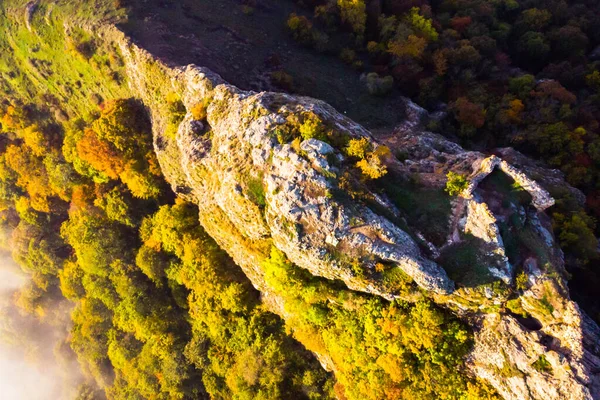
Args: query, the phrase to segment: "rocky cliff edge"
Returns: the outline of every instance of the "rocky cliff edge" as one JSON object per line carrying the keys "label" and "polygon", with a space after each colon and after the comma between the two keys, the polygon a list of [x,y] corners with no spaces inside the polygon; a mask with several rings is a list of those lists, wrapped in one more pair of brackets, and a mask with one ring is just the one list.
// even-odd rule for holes
{"label": "rocky cliff edge", "polygon": [[[547,185],[565,185],[555,171],[546,171],[510,149],[501,149],[493,156],[467,151],[438,135],[422,131],[418,122],[424,111],[409,103],[407,122],[391,134],[376,140],[370,133],[320,100],[283,94],[245,92],[225,83],[220,77],[201,67],[169,68],[144,51],[112,27],[100,35],[118,45],[124,57],[132,93],[142,99],[152,114],[155,149],[165,176],[179,196],[198,205],[200,222],[211,236],[233,257],[262,295],[268,307],[286,319],[285,303],[270,291],[261,266],[273,245],[298,267],[324,278],[342,281],[348,288],[389,299],[412,300],[426,296],[456,314],[473,328],[476,342],[466,362],[470,373],[488,382],[506,399],[600,399],[600,333],[597,325],[570,300],[564,279],[563,259],[544,210],[554,204]],[[187,111],[183,121],[176,121],[175,128],[164,103],[164,93],[172,91],[180,96]],[[443,190],[449,170],[466,177],[469,183],[459,195],[451,199]],[[471,250],[478,268],[464,264],[455,255]],[[385,277],[393,270],[413,283],[399,286]],[[326,369],[336,369],[325,353],[317,355]],[[348,152],[349,142],[361,143],[363,154]],[[507,249],[505,242],[509,236],[518,243],[516,251]],[[528,167],[522,170],[503,159],[503,155]],[[530,171],[547,180],[531,180]],[[383,178],[370,180],[360,174],[378,177],[387,171]]]}

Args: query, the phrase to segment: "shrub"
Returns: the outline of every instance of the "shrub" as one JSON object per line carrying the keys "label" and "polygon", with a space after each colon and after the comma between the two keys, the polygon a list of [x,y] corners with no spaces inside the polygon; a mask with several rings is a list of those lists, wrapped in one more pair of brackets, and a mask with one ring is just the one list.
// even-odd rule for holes
{"label": "shrub", "polygon": [[344,63],[348,64],[352,64],[354,61],[356,57],[356,53],[354,50],[347,48],[343,48],[340,53],[340,58]]}
{"label": "shrub", "polygon": [[90,60],[94,56],[96,49],[94,42],[90,40],[77,40],[72,38],[68,38],[67,45],[69,51],[73,54],[78,54],[83,57],[87,60]]}
{"label": "shrub", "polygon": [[313,32],[313,44],[315,49],[319,52],[325,52],[329,50],[329,37],[326,33],[316,30],[314,31]]}
{"label": "shrub", "polygon": [[529,31],[520,38],[517,43],[517,50],[523,58],[535,64],[540,64],[545,61],[550,51],[550,46],[544,35],[542,33]]}
{"label": "shrub", "polygon": [[282,127],[275,129],[273,133],[277,140],[279,144],[284,144],[290,142],[294,137],[293,133],[292,132],[289,128],[290,127],[283,126]]}
{"label": "shrub", "polygon": [[396,57],[400,58],[405,56],[410,57],[416,59],[420,59],[427,46],[427,39],[413,35],[409,35],[406,40],[395,40],[390,42],[388,47],[388,51]]}
{"label": "shrub", "polygon": [[366,159],[367,153],[371,151],[372,145],[370,141],[365,137],[358,139],[351,139],[348,144],[346,148],[346,154],[352,157],[355,157],[361,159]]}
{"label": "shrub", "polygon": [[302,139],[306,140],[314,138],[319,140],[326,141],[326,133],[324,124],[321,120],[315,113],[309,112],[304,115],[304,119],[302,124],[300,125],[299,130]]}
{"label": "shrub", "polygon": [[247,5],[243,5],[242,8],[242,13],[245,15],[250,15],[254,14],[255,9],[252,7]]}
{"label": "shrub", "polygon": [[594,71],[587,75],[586,76],[586,82],[589,87],[599,92],[600,92],[600,73],[598,70],[594,70]]}
{"label": "shrub", "polygon": [[210,106],[211,99],[209,98],[205,98],[192,107],[190,111],[194,120],[201,121],[202,121],[206,120],[207,116],[207,111],[209,104]]}
{"label": "shrub", "polygon": [[100,106],[103,102],[104,101],[101,95],[97,93],[92,93],[90,96],[91,101],[98,106]]}
{"label": "shrub", "polygon": [[169,261],[165,254],[145,245],[142,245],[137,253],[135,261],[137,267],[149,278],[153,281],[159,283],[165,275],[165,271],[169,265],[168,261]]}
{"label": "shrub", "polygon": [[420,9],[417,7],[413,7],[407,17],[407,20],[415,30],[419,31],[423,35],[430,41],[438,41],[438,33],[432,24],[432,20],[420,15]]}
{"label": "shrub", "polygon": [[553,370],[551,365],[546,358],[544,354],[542,354],[532,365],[533,368],[540,372],[547,373],[551,373]]}
{"label": "shrub", "polygon": [[369,73],[366,78],[366,82],[367,88],[370,94],[377,96],[382,96],[388,94],[393,89],[394,81],[393,77],[391,76],[380,77],[377,73]]}
{"label": "shrub", "polygon": [[385,146],[380,146],[374,150],[371,142],[365,137],[358,139],[351,139],[345,149],[346,154],[351,157],[357,158],[360,160],[355,164],[361,171],[363,175],[369,179],[377,179],[387,175],[387,169],[382,160],[390,154],[389,148]]}
{"label": "shrub", "polygon": [[567,216],[556,212],[553,216],[553,226],[558,235],[562,247],[571,251],[581,262],[585,264],[591,259],[597,259],[598,255],[597,251],[598,241],[593,233],[596,226],[595,220],[583,212],[578,212]]}
{"label": "shrub", "polygon": [[513,313],[521,316],[525,318],[528,316],[527,312],[523,309],[520,298],[518,298],[507,301],[505,305],[507,309],[511,311]]}
{"label": "shrub", "polygon": [[528,278],[526,274],[522,271],[516,275],[515,284],[517,290],[526,290],[528,286]]}
{"label": "shrub", "polygon": [[509,79],[509,90],[520,98],[525,100],[536,85],[534,76],[529,74],[525,74],[511,79]]}
{"label": "shrub", "polygon": [[18,134],[23,140],[26,146],[37,156],[41,156],[45,154],[49,149],[50,143],[46,136],[43,132],[38,126],[34,124],[20,131]]}
{"label": "shrub", "polygon": [[179,125],[185,117],[186,113],[186,109],[184,104],[176,94],[172,93],[167,96],[166,101],[167,105],[167,109],[169,117],[166,133],[168,137],[174,138],[177,132]]}
{"label": "shrub", "polygon": [[461,136],[470,136],[475,133],[477,129],[481,128],[485,123],[486,112],[482,105],[470,101],[465,97],[460,97],[453,103],[451,108],[454,112],[456,120],[461,124]]}
{"label": "shrub", "polygon": [[453,29],[460,33],[463,33],[469,25],[473,22],[471,16],[467,16],[461,17],[458,16],[451,19],[450,23]]}
{"label": "shrub", "polygon": [[262,209],[266,204],[265,193],[262,179],[262,175],[257,177],[253,177],[248,180],[247,185],[247,193],[251,201],[257,205]]}
{"label": "shrub", "polygon": [[126,166],[126,161],[112,143],[105,140],[100,139],[94,131],[90,129],[86,129],[83,137],[76,143],[77,153],[79,158],[87,163],[96,170],[102,172],[112,179],[117,179],[119,175],[123,172]]}
{"label": "shrub", "polygon": [[142,171],[140,172],[133,169],[127,169],[119,176],[125,185],[126,184],[133,196],[139,198],[144,199],[155,198],[159,196],[161,192],[161,179],[154,175],[148,173],[148,171]]}
{"label": "shrub", "polygon": [[314,41],[313,32],[313,25],[306,17],[302,16],[292,13],[289,17],[287,22],[287,26],[292,35],[295,40],[304,45],[308,46],[312,45]]}
{"label": "shrub", "polygon": [[377,54],[381,52],[382,51],[382,47],[378,42],[374,41],[369,41],[367,44],[367,51],[371,54]]}
{"label": "shrub", "polygon": [[270,73],[271,80],[275,86],[288,92],[293,90],[294,81],[292,76],[286,72],[282,70],[277,70],[279,71],[274,71]]}
{"label": "shrub", "polygon": [[94,200],[94,205],[104,211],[108,219],[130,227],[135,227],[136,221],[132,217],[128,198],[125,192],[116,187],[110,191],[98,197]]}
{"label": "shrub", "polygon": [[447,181],[445,190],[449,195],[454,196],[458,195],[464,191],[468,187],[469,183],[468,179],[463,175],[455,173],[451,171],[447,173]]}
{"label": "shrub", "polygon": [[352,67],[356,70],[358,71],[362,71],[364,68],[364,64],[362,60],[356,60],[352,63]]}
{"label": "shrub", "polygon": [[353,273],[356,277],[364,279],[365,277],[365,271],[361,262],[359,259],[352,259],[350,263],[350,267]]}
{"label": "shrub", "polygon": [[367,159],[361,160],[356,164],[361,170],[364,176],[370,179],[377,179],[382,177],[387,174],[387,167],[384,165],[379,157],[371,156]]}

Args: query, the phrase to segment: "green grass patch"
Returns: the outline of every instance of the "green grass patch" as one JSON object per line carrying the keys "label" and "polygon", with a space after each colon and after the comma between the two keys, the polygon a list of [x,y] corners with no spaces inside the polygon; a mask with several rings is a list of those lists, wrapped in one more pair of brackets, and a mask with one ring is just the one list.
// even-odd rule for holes
{"label": "green grass patch", "polygon": [[489,263],[486,256],[480,252],[482,247],[479,239],[469,236],[464,241],[452,245],[446,248],[437,260],[439,264],[443,266],[449,277],[458,284],[465,287],[476,287],[489,284],[497,280],[489,271]]}
{"label": "green grass patch", "polygon": [[532,198],[530,194],[510,177],[503,172],[497,169],[496,169],[491,173],[481,182],[479,186],[486,189],[496,191],[502,194],[505,202],[511,202],[515,204],[525,206],[531,204]]}
{"label": "green grass patch", "polygon": [[380,179],[378,184],[384,191],[392,202],[405,216],[409,225],[419,231],[430,241],[435,245],[440,246],[445,243],[449,232],[449,220],[451,213],[451,197],[441,189],[438,190],[421,187],[414,183],[408,182],[390,173],[386,176]]}
{"label": "green grass patch", "polygon": [[551,365],[544,355],[542,354],[532,365],[533,368],[540,372],[545,373],[552,373],[553,370]]}
{"label": "green grass patch", "polygon": [[415,283],[413,279],[400,268],[396,266],[391,266],[393,267],[388,268],[381,272],[382,280],[386,288],[392,292],[401,295],[408,295],[414,292],[417,288]]}
{"label": "green grass patch", "polygon": [[529,316],[527,312],[523,309],[522,304],[520,298],[515,298],[517,299],[512,299],[508,301],[505,303],[505,307],[514,314],[519,315],[525,318]]}
{"label": "green grass patch", "polygon": [[[512,264],[517,264],[519,260],[524,255],[534,255],[540,264],[544,265],[550,262],[550,254],[548,254],[548,247],[543,238],[541,238],[533,226],[528,223],[524,226],[520,226],[511,222],[500,222],[499,225],[501,235],[505,248],[506,255]],[[511,221],[515,219],[511,217]]]}
{"label": "green grass patch", "polygon": [[247,182],[247,194],[251,201],[263,209],[266,205],[265,192],[263,182],[263,177],[261,173],[259,177],[250,177]]}
{"label": "green grass patch", "polygon": [[[89,98],[95,93],[105,100],[128,97],[128,93],[121,55],[111,44],[92,40],[88,32],[80,28],[74,28],[79,24],[72,24],[73,28],[65,28],[63,14],[68,15],[70,23],[79,16],[78,12],[71,15],[66,12],[70,4],[74,6],[75,2],[65,2],[66,10],[63,6],[51,8],[43,1],[32,15],[30,31],[25,24],[24,9],[9,11],[4,8],[3,13],[18,13],[0,19],[0,29],[3,33],[0,37],[0,93],[8,98],[15,98],[25,101],[36,102],[41,94],[45,101],[59,106],[72,115],[84,115],[97,107]],[[101,2],[86,2],[85,7],[95,5],[99,6]],[[20,2],[10,2],[16,6]]]}

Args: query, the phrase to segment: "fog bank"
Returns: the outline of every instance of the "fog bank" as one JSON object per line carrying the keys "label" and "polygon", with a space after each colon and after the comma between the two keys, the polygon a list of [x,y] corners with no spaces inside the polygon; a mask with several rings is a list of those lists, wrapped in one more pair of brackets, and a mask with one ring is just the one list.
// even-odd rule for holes
{"label": "fog bank", "polygon": [[0,256],[0,400],[69,400],[75,398],[77,386],[84,381],[80,370],[68,346],[61,346],[67,336],[69,327],[68,306],[66,302],[56,305],[51,316],[44,321],[31,315],[24,314],[15,304],[18,291],[28,283],[28,278],[19,269],[11,259],[5,256]]}

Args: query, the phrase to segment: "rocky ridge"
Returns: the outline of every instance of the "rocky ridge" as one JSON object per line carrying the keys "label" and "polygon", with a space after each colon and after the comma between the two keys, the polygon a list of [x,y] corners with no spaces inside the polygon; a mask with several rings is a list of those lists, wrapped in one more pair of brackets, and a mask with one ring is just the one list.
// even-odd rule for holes
{"label": "rocky ridge", "polygon": [[[143,100],[152,114],[155,149],[167,180],[178,195],[199,205],[199,218],[206,231],[229,253],[263,295],[266,305],[285,318],[285,304],[270,291],[261,266],[272,244],[293,262],[317,276],[343,281],[348,288],[393,300],[404,295],[390,288],[372,272],[375,262],[388,262],[412,278],[426,295],[468,321],[475,332],[475,345],[466,363],[472,374],[489,382],[505,399],[600,399],[600,348],[598,327],[570,300],[562,275],[562,258],[543,210],[552,205],[553,200],[543,186],[501,158],[467,151],[437,135],[421,131],[418,121],[409,121],[383,142],[389,147],[407,154],[405,161],[387,160],[390,171],[417,176],[422,186],[443,187],[447,170],[470,176],[471,186],[454,201],[453,211],[443,223],[451,225],[447,244],[434,250],[441,251],[463,242],[468,235],[475,237],[491,258],[485,262],[492,274],[508,283],[513,281],[516,265],[511,265],[504,248],[498,221],[506,219],[485,202],[487,194],[478,186],[494,169],[500,169],[530,194],[532,207],[514,206],[544,256],[517,260],[527,282],[516,292],[494,292],[489,286],[471,287],[452,280],[435,255],[411,227],[401,227],[402,215],[386,196],[371,192],[368,197],[387,209],[391,215],[384,215],[374,206],[337,192],[338,174],[350,164],[343,149],[312,138],[297,143],[278,140],[278,134],[296,115],[315,114],[328,128],[348,138],[366,138],[376,150],[380,145],[369,132],[319,100],[282,94],[244,92],[228,84],[210,71],[199,67],[170,68],[154,58],[113,27],[107,27],[100,35],[118,45],[124,57],[132,93]],[[180,95],[188,112],[173,136],[168,134],[169,117],[163,105],[165,93],[172,91]],[[192,112],[204,100],[210,99],[206,120],[196,121]],[[524,318],[505,306],[509,300],[516,300]],[[359,260],[367,274],[358,274],[353,266]],[[325,355],[320,354],[323,365],[336,371]],[[542,358],[550,365],[550,369],[538,367]]]}

